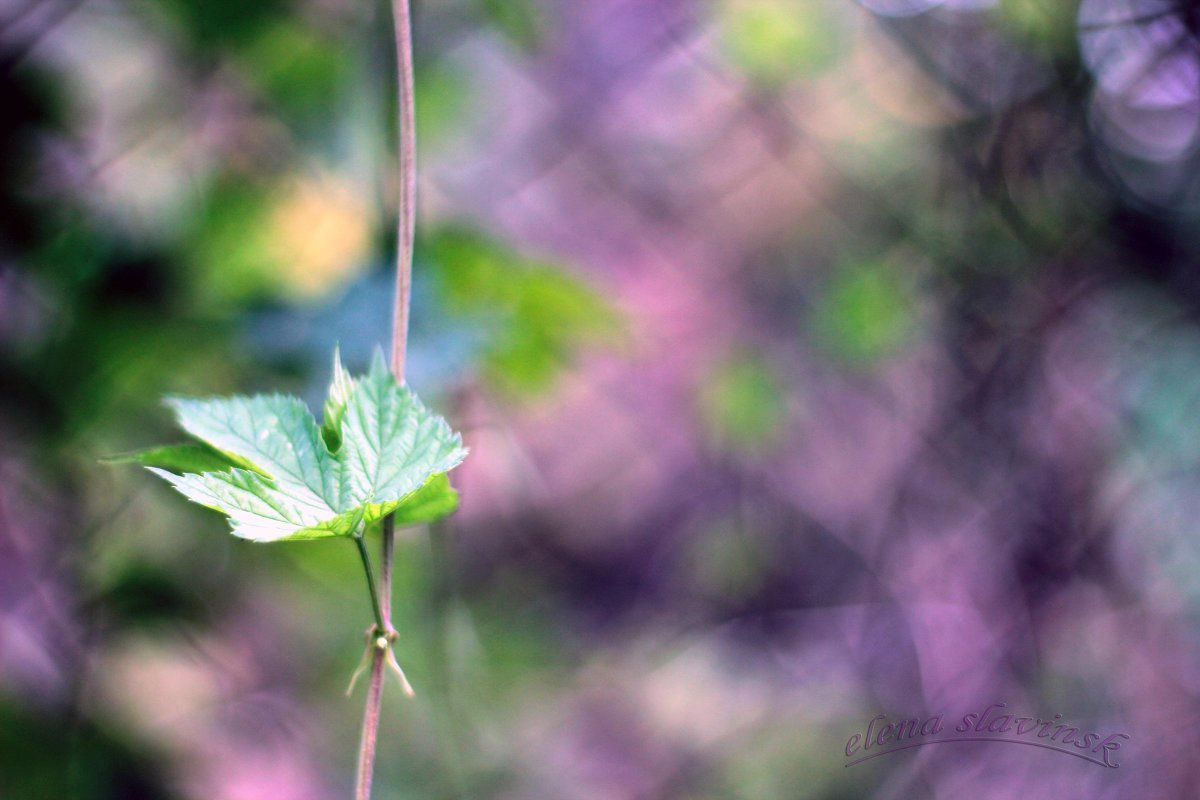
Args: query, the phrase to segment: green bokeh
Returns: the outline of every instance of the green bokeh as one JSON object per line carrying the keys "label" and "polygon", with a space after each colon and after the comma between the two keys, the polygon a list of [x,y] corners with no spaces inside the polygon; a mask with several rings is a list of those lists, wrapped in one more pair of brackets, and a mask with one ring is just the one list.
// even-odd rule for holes
{"label": "green bokeh", "polygon": [[847,267],[837,272],[818,300],[811,316],[811,332],[816,342],[832,357],[851,366],[870,366],[902,349],[913,337],[916,327],[913,295],[895,266],[887,263],[866,263]]}
{"label": "green bokeh", "polygon": [[709,439],[719,447],[733,451],[752,453],[767,449],[776,442],[785,422],[786,412],[785,389],[781,380],[769,363],[756,353],[741,353],[720,364],[709,374],[700,390],[699,397],[701,421]]}
{"label": "green bokeh", "polygon": [[723,0],[716,9],[725,53],[730,62],[754,81],[770,85],[808,77],[836,63],[844,47],[838,18],[829,12],[819,0]]}
{"label": "green bokeh", "polygon": [[618,314],[599,292],[551,263],[530,259],[487,237],[463,228],[445,228],[432,233],[419,249],[429,255],[429,267],[448,311],[483,324],[487,331],[481,366],[482,373],[492,387],[508,395],[527,396],[546,389],[573,360],[582,346],[612,342],[621,328]]}

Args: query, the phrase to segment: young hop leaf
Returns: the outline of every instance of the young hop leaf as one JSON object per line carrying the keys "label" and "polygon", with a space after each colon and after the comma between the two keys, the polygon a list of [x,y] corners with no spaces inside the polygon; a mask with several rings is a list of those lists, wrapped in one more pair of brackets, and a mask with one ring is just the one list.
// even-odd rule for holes
{"label": "young hop leaf", "polygon": [[[261,542],[357,535],[368,525],[394,512],[397,525],[433,521],[455,510],[458,498],[445,473],[459,464],[468,452],[443,418],[428,410],[408,388],[396,381],[378,351],[367,375],[355,380],[344,370],[335,351],[333,380],[320,426],[301,399],[279,395],[206,399],[168,398],[181,426],[201,443],[122,456],[121,460],[145,464],[189,499],[228,515],[234,536]],[[203,471],[188,471],[191,464],[205,464]]]}

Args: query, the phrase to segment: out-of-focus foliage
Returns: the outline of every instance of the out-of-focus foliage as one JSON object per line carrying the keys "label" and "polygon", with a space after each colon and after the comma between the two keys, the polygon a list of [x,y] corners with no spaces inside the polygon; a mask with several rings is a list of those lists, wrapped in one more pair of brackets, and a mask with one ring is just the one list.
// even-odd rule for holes
{"label": "out-of-focus foliage", "polygon": [[590,288],[564,274],[561,269],[549,263],[531,260],[494,240],[458,227],[436,231],[423,242],[429,261],[427,266],[444,301],[450,325],[457,316],[481,320],[484,328],[480,367],[489,383],[502,392],[525,394],[546,389],[579,347],[612,340],[619,328],[618,318],[610,304]]}
{"label": "out-of-focus foliage", "polygon": [[819,298],[812,317],[813,335],[830,353],[851,363],[871,363],[900,349],[912,335],[915,325],[914,299],[901,274],[899,265],[884,263],[865,263],[839,269]]}
{"label": "out-of-focus foliage", "polygon": [[778,440],[785,422],[786,401],[785,388],[768,363],[754,354],[740,354],[721,364],[705,379],[701,397],[701,413],[713,439],[724,446],[736,450],[756,451],[765,449]]}
{"label": "out-of-focus foliage", "polygon": [[545,32],[546,22],[546,14],[536,0],[476,0],[477,6],[483,13],[487,21],[505,34],[514,42],[525,49],[532,50],[539,44]]}
{"label": "out-of-focus foliage", "polygon": [[295,4],[289,0],[265,0],[259,3],[249,4],[241,3],[236,0],[168,0],[160,5],[172,18],[192,44],[200,48],[220,48],[242,45],[248,40],[278,26],[279,22],[290,13],[296,13]]}
{"label": "out-of-focus foliage", "polygon": [[203,301],[213,305],[278,296],[304,298],[321,297],[348,281],[360,268],[367,254],[369,222],[364,206],[351,189],[334,179],[295,178],[262,185],[232,176],[215,186],[195,217],[188,236],[190,265],[202,279]]}
{"label": "out-of-focus foliage", "polygon": [[790,82],[799,77],[809,76],[835,63],[840,49],[845,46],[842,34],[840,18],[823,3],[780,0],[722,0],[718,5],[717,23],[724,39],[726,52],[732,64],[754,80],[770,85]]}
{"label": "out-of-focus foliage", "polygon": [[0,782],[8,797],[23,798],[72,797],[81,800],[123,800],[128,797],[155,800],[171,796],[158,785],[160,773],[159,765],[130,749],[117,737],[90,722],[43,714],[32,714],[18,706],[0,703]]}
{"label": "out-of-focus foliage", "polygon": [[[461,429],[473,455],[455,474],[463,505],[451,520],[398,541],[395,621],[416,700],[387,707],[377,787],[381,797],[763,797],[1195,798],[1200,587],[1198,392],[1200,74],[1194,7],[1176,0],[717,0],[706,2],[450,0],[415,4],[420,209],[408,382]],[[386,5],[324,0],[127,2],[0,1],[0,796],[323,800],[346,796],[362,706],[342,698],[371,616],[354,547],[336,539],[257,549],[226,535],[218,515],[185,503],[141,470],[97,467],[97,459],[175,436],[157,396],[289,392],[320,409],[334,342],[357,373],[389,330],[397,173],[392,38]],[[1031,748],[980,743],[912,749],[845,768],[844,743],[874,718],[966,713],[1003,700],[1015,711],[1133,735],[1116,771]]]}
{"label": "out-of-focus foliage", "polygon": [[348,60],[339,42],[300,21],[284,20],[265,29],[242,49],[236,56],[241,72],[256,90],[283,113],[301,120],[326,115],[342,90],[350,73]]}

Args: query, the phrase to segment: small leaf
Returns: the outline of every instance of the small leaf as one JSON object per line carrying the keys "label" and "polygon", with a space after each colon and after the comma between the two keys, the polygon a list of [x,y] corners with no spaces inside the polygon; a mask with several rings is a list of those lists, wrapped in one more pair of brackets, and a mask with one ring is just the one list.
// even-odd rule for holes
{"label": "small leaf", "polygon": [[341,425],[345,410],[346,403],[355,386],[356,382],[344,368],[340,360],[340,349],[335,346],[333,361],[332,379],[327,398],[324,405],[322,432],[323,439],[331,452],[336,452],[341,446]]}
{"label": "small leaf", "polygon": [[336,356],[326,417],[340,437],[340,447],[334,450],[304,403],[297,398],[274,395],[205,399],[170,398],[182,427],[206,445],[238,459],[237,466],[180,475],[165,471],[157,462],[150,469],[191,500],[229,515],[234,534],[257,542],[353,535],[395,511],[398,525],[432,521],[455,510],[457,497],[444,474],[462,461],[467,451],[445,420],[428,410],[409,389],[396,381],[378,352],[368,375],[356,381],[345,372]]}
{"label": "small leaf", "polygon": [[112,455],[101,459],[101,463],[116,465],[125,464],[136,464],[163,469],[178,473],[191,472],[219,472],[228,471],[234,467],[247,467],[243,460],[203,443],[184,444],[158,447]]}

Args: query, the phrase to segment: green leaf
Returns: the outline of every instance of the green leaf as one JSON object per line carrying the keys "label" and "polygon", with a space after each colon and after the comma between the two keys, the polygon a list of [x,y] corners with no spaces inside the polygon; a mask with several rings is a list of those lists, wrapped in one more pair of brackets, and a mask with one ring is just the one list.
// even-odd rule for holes
{"label": "green leaf", "polygon": [[117,454],[101,459],[101,463],[116,465],[127,464],[136,464],[163,469],[178,473],[191,472],[221,472],[228,471],[235,467],[248,468],[247,462],[204,443],[190,443],[158,447],[137,451]]}
{"label": "green leaf", "polygon": [[333,361],[333,375],[327,398],[324,405],[322,431],[323,438],[331,452],[336,452],[341,446],[341,425],[347,401],[357,383],[344,368],[340,360],[340,349],[335,346]]}
{"label": "green leaf", "polygon": [[333,382],[326,408],[326,425],[341,443],[334,450],[301,399],[276,395],[205,399],[169,398],[181,425],[188,433],[212,447],[241,459],[242,467],[177,475],[155,467],[150,468],[191,500],[229,515],[234,535],[257,541],[347,536],[395,511],[399,525],[430,521],[454,510],[458,497],[443,474],[458,465],[466,455],[460,436],[392,376],[379,352],[368,374],[356,381],[345,373],[336,357]]}
{"label": "green leaf", "polygon": [[451,513],[457,508],[459,500],[458,492],[451,487],[448,476],[443,472],[432,477],[418,490],[409,496],[395,511],[395,525],[400,526],[433,522]]}

